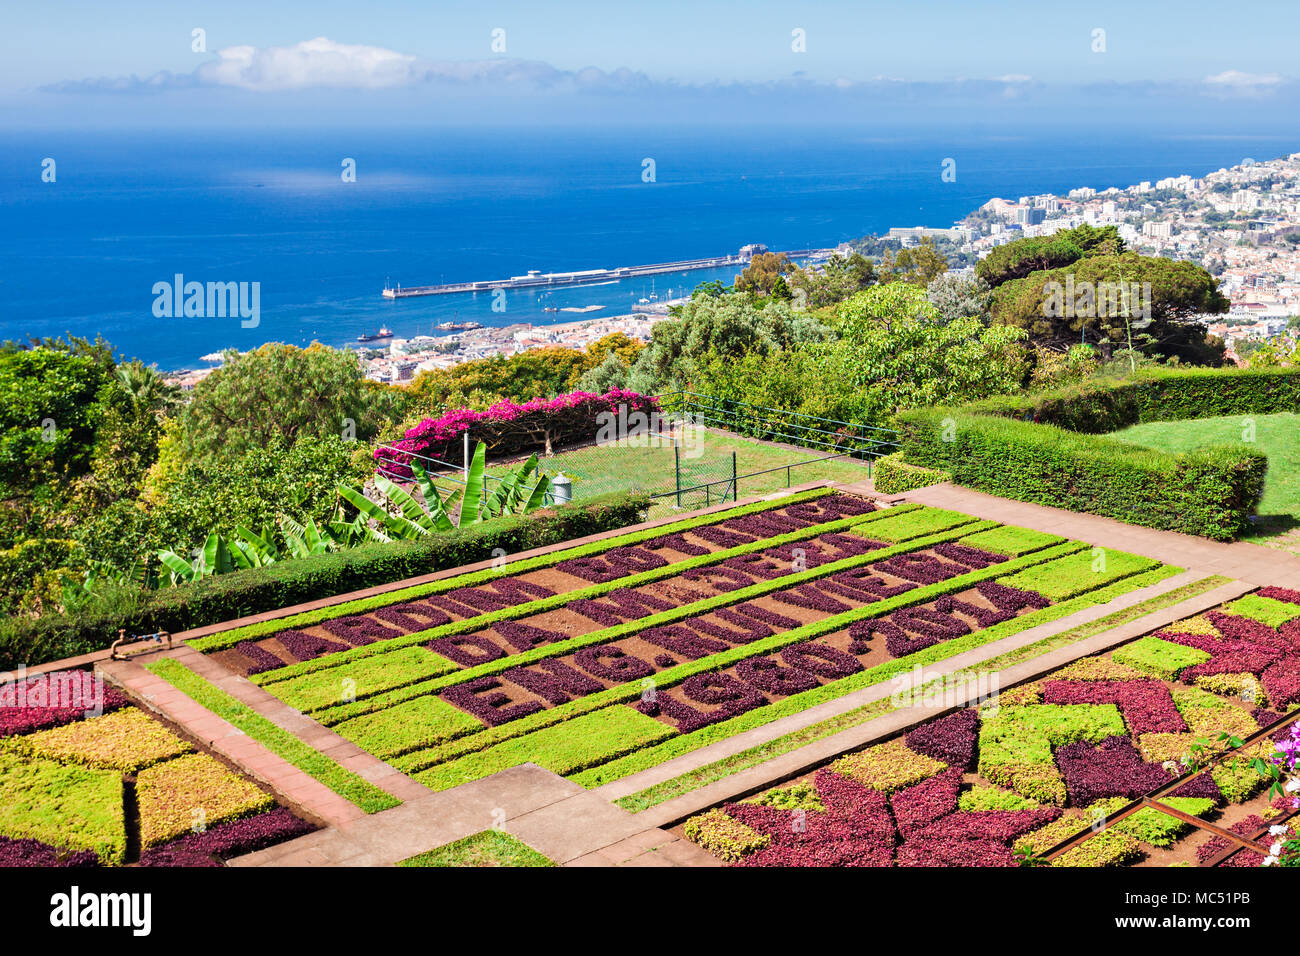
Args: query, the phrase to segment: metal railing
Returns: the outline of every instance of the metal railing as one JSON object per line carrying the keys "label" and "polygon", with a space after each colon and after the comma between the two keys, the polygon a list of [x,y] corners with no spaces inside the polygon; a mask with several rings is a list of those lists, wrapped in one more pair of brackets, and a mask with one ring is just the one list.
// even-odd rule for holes
{"label": "metal railing", "polygon": [[819,417],[797,412],[680,390],[656,397],[660,408],[665,414],[678,414],[698,425],[718,427],[767,441],[776,440],[825,449],[870,460],[891,453],[899,448],[899,433],[894,429]]}

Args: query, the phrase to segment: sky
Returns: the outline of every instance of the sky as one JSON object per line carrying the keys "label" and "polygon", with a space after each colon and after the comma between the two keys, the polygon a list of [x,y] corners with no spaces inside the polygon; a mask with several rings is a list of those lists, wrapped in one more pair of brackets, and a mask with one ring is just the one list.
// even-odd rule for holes
{"label": "sky", "polygon": [[1241,127],[1297,104],[1294,3],[1257,1],[1241,12],[1218,2],[1095,2],[1085,5],[1019,0],[909,0],[905,2],[712,2],[696,0],[441,3],[387,0],[363,4],[318,0],[183,2],[175,0],[47,0],[8,7],[0,46],[0,121],[11,127],[322,123],[441,123],[636,121],[723,122],[739,120],[932,122],[952,119],[1133,125],[1192,123],[1208,115]]}

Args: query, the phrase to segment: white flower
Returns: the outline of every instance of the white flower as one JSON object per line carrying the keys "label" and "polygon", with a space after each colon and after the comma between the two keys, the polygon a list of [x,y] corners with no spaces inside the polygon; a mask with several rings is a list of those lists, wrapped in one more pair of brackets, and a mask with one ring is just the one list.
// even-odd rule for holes
{"label": "white flower", "polygon": [[1300,791],[1300,777],[1293,778],[1286,783],[1285,788],[1286,792],[1293,792]]}
{"label": "white flower", "polygon": [[1269,831],[1270,835],[1278,836],[1286,834],[1289,832],[1289,828],[1285,825],[1278,824],[1270,827]]}
{"label": "white flower", "polygon": [[1273,856],[1268,856],[1263,859],[1261,866],[1269,866],[1274,864],[1278,862],[1278,858]]}
{"label": "white flower", "polygon": [[1273,844],[1270,849],[1270,854],[1275,857],[1279,856],[1284,845],[1280,841]]}

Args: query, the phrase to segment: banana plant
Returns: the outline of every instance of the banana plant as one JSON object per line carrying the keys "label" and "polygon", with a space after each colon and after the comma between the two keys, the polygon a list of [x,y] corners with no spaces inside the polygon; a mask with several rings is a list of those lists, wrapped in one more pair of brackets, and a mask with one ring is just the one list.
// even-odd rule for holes
{"label": "banana plant", "polygon": [[511,514],[526,513],[544,505],[551,481],[539,472],[536,454],[532,456],[485,492],[486,444],[478,442],[466,476],[465,485],[444,497],[426,471],[415,461],[411,467],[422,501],[380,474],[374,477],[375,487],[384,500],[380,503],[347,486],[338,486],[338,494],[361,514],[374,521],[378,532],[390,539],[418,540],[435,533],[463,527]]}

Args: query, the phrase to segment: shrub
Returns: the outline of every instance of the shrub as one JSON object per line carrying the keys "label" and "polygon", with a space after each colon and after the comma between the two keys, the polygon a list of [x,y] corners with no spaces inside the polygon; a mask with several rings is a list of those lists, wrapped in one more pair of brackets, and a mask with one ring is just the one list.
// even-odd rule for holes
{"label": "shrub", "polygon": [[952,476],[945,472],[911,465],[903,461],[901,453],[895,453],[878,459],[874,464],[872,471],[875,491],[885,494],[899,494],[930,485],[950,481]]}
{"label": "shrub", "polygon": [[1187,647],[1152,636],[1148,636],[1116,650],[1112,655],[1113,660],[1129,665],[1168,681],[1174,681],[1184,669],[1210,660],[1209,654],[1196,648]]}
{"label": "shrub", "polygon": [[[1152,846],[1165,847],[1171,846],[1175,839],[1190,829],[1192,825],[1178,818],[1162,812],[1149,806],[1113,824],[1116,829]],[[1161,801],[1174,809],[1195,816],[1202,816],[1214,807],[1214,801],[1206,798],[1166,797]]]}
{"label": "shrub", "polygon": [[312,711],[377,694],[389,689],[458,670],[456,665],[421,646],[412,646],[398,649],[378,657],[358,659],[336,668],[305,674],[269,685],[277,697],[299,710]]}
{"label": "shrub", "polygon": [[961,811],[971,812],[990,811],[1015,811],[1025,809],[1033,809],[1039,806],[1037,801],[1023,796],[1015,792],[994,787],[976,786],[970,790],[962,793],[959,798],[958,806]]}
{"label": "shrub", "polygon": [[1007,525],[1003,525],[976,533],[959,540],[958,544],[1012,557],[1016,557],[1064,542],[1064,538],[1036,530]]}
{"label": "shrub", "polygon": [[127,708],[106,715],[19,737],[7,738],[5,745],[21,753],[99,768],[132,772],[166,759],[191,752],[194,748],[141,710],[134,708]]}
{"label": "shrub", "polygon": [[897,543],[928,535],[934,534],[978,520],[968,515],[939,508],[923,507],[898,514],[891,514],[871,520],[867,525],[854,527],[851,532],[871,539]]}
{"label": "shrub", "polygon": [[1300,617],[1300,606],[1251,593],[1225,606],[1224,611],[1250,618],[1273,628],[1278,628],[1289,621]]}
{"label": "shrub", "polygon": [[728,862],[735,862],[747,854],[766,847],[771,843],[771,837],[760,833],[727,815],[723,810],[715,808],[703,814],[693,817],[687,821],[683,829],[684,836]]}
{"label": "shrub", "polygon": [[905,413],[898,417],[904,454],[909,464],[948,471],[955,482],[1000,496],[1071,510],[1102,515],[1141,525],[1228,541],[1245,529],[1262,495],[1267,458],[1241,445],[1224,445],[1182,454],[1159,452],[1103,437],[961,409],[931,409]]}
{"label": "shrub", "polygon": [[270,809],[276,801],[258,787],[232,772],[217,760],[204,754],[191,754],[142,770],[137,777],[137,794],[139,803],[142,846],[148,848],[190,831],[197,824],[219,823]]}
{"label": "shrub", "polygon": [[428,540],[381,543],[205,578],[195,583],[144,593],[138,609],[126,617],[95,615],[48,615],[39,619],[11,618],[0,623],[0,670],[73,656],[108,647],[122,627],[130,634],[164,631],[177,632],[485,560],[497,549],[512,554],[640,522],[648,503],[643,494],[613,494],[577,504],[507,518],[431,536]]}
{"label": "shrub", "polygon": [[843,757],[831,764],[829,769],[846,776],[874,790],[889,793],[913,785],[946,769],[947,764],[910,750],[902,740],[895,740],[858,753]]}
{"label": "shrub", "polygon": [[1145,557],[1120,551],[1107,550],[1104,555],[1104,565],[1096,567],[1098,559],[1089,551],[1082,551],[1041,564],[1032,566],[999,581],[1003,585],[1036,592],[1053,601],[1061,601],[1101,587],[1115,580],[1158,567],[1160,562]]}
{"label": "shrub", "polygon": [[596,440],[601,416],[640,413],[644,415],[657,411],[657,400],[634,392],[615,389],[602,396],[581,392],[560,395],[550,400],[537,398],[521,404],[504,401],[483,412],[461,409],[450,411],[437,419],[426,419],[406,432],[404,438],[375,451],[376,460],[383,459],[386,472],[400,474],[406,471],[401,452],[428,456],[447,462],[458,462],[462,456],[463,436],[468,432],[471,443],[484,442],[495,459],[535,451],[549,455],[556,446]]}
{"label": "shrub", "polygon": [[1052,865],[1059,867],[1109,867],[1122,865],[1137,857],[1140,853],[1140,847],[1136,840],[1128,834],[1109,828],[1099,832],[1082,843],[1072,848],[1053,861]]}
{"label": "shrub", "polygon": [[17,839],[35,839],[54,846],[93,851],[103,863],[123,863],[126,843],[122,777],[120,773],[0,753],[0,834]]}

